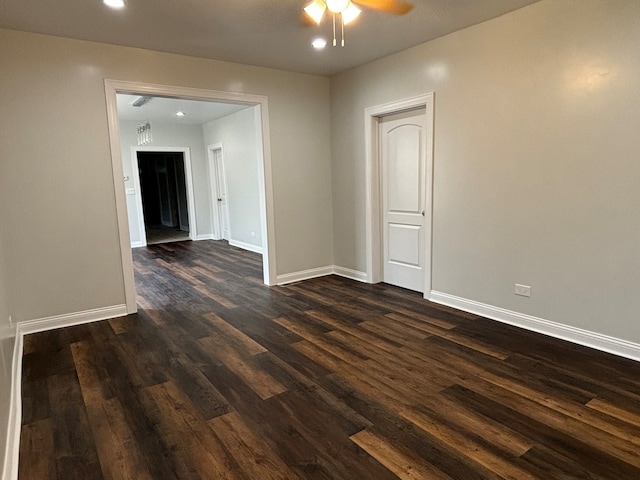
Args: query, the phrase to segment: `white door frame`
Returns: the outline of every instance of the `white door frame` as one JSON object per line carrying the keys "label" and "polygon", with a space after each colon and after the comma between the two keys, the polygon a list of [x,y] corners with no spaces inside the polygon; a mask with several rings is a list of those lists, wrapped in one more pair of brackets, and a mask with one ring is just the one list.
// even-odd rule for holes
{"label": "white door frame", "polygon": [[189,237],[192,241],[197,239],[197,227],[195,209],[195,199],[193,191],[193,182],[191,160],[189,147],[167,147],[131,146],[131,158],[135,161],[132,174],[134,185],[136,191],[135,200],[138,219],[138,225],[141,240],[139,245],[135,246],[143,247],[147,245],[141,186],[140,182],[138,158],[138,152],[161,152],[182,153],[184,161],[186,192],[187,190],[187,201],[189,220]]}
{"label": "white door frame", "polygon": [[[214,173],[215,169],[214,162],[215,161],[214,152],[219,150],[221,152],[223,164],[224,164],[224,153],[222,143],[218,143],[207,146],[208,164],[209,180],[211,195],[212,210],[211,211],[212,215],[213,237],[215,240],[219,240],[223,239],[224,233],[221,229],[222,222],[219,216],[219,210],[217,207],[217,198],[219,198],[218,186],[216,177]],[[226,168],[223,166],[223,177],[221,180],[226,186]],[[227,209],[228,211],[229,199],[229,193],[227,188]],[[231,239],[231,230],[230,225],[227,225],[230,239]],[[229,216],[227,214],[227,221],[229,220]]]}
{"label": "white door frame", "polygon": [[261,224],[263,247],[263,280],[266,285],[275,285],[277,277],[274,208],[269,123],[268,100],[266,96],[242,93],[228,92],[183,87],[149,84],[105,79],[105,92],[116,209],[123,275],[124,290],[127,313],[133,313],[137,311],[133,263],[130,241],[122,159],[116,95],[120,93],[125,94],[161,96],[194,100],[216,101],[259,106],[260,121],[258,131],[262,144],[261,167],[259,171],[259,189]]}
{"label": "white door frame", "polygon": [[425,259],[426,259],[423,297],[428,300],[431,292],[432,246],[433,190],[433,136],[434,92],[386,104],[365,108],[365,129],[366,221],[366,266],[367,282],[372,283],[382,282],[382,264],[383,260],[382,239],[382,202],[379,142],[379,126],[381,118],[388,115],[418,108],[425,107],[427,124],[426,167],[426,179],[425,192],[426,198],[425,219]]}

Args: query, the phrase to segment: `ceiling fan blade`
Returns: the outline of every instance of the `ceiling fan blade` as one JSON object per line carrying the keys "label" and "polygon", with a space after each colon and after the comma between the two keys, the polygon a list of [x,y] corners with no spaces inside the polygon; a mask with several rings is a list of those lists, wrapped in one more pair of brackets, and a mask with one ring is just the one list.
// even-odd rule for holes
{"label": "ceiling fan blade", "polygon": [[354,3],[373,9],[397,15],[404,15],[413,9],[413,5],[403,0],[355,0]]}

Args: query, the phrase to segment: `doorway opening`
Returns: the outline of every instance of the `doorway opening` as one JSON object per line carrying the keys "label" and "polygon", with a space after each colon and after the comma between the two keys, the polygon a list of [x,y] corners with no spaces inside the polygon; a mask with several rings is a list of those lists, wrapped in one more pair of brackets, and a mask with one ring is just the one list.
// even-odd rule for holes
{"label": "doorway opening", "polygon": [[140,183],[140,197],[142,205],[144,232],[147,245],[189,240],[189,210],[186,181],[184,154],[180,152],[151,152],[137,151],[138,170]]}
{"label": "doorway opening", "polygon": [[132,248],[154,244],[175,241],[193,240],[197,238],[197,219],[195,213],[195,202],[190,147],[158,147],[136,146],[131,148],[130,158],[134,160],[131,172],[133,188],[127,190],[127,200],[133,202],[128,211],[129,219],[131,228],[136,232],[137,238],[130,243]]}
{"label": "doorway opening", "polygon": [[[254,198],[258,212],[257,225],[249,233],[259,241],[262,258],[263,281],[267,285],[274,285],[276,281],[275,232],[270,146],[268,99],[264,96],[241,93],[213,91],[182,87],[155,85],[123,81],[105,80],[105,94],[106,98],[118,227],[121,251],[127,313],[137,312],[132,251],[131,230],[145,231],[137,228],[144,214],[141,200],[137,209],[139,213],[137,223],[128,213],[127,204],[131,207],[140,190],[139,169],[125,173],[122,159],[128,155],[128,151],[122,151],[121,135],[125,146],[132,145],[134,128],[129,128],[121,132],[118,114],[118,95],[133,95],[143,97],[181,100],[205,104],[229,105],[237,110],[237,106],[254,107],[251,111],[255,118],[255,135],[257,171],[257,193]],[[212,235],[207,232],[210,221],[207,214],[209,199],[204,200],[199,196],[197,212],[193,195],[189,190],[191,182],[188,148],[184,156],[188,205],[189,236],[194,240],[212,239]],[[203,171],[201,160],[204,149],[194,147],[194,154],[198,160],[197,188],[201,191],[206,188],[207,168]],[[159,138],[161,122],[154,125],[154,138]],[[197,221],[202,224],[202,233],[196,231],[196,213],[200,216]],[[177,132],[179,128],[165,129],[162,136]],[[136,148],[131,146],[132,160],[137,158]],[[154,150],[149,147],[137,147],[142,150]],[[131,180],[137,181],[135,185],[129,184]]]}

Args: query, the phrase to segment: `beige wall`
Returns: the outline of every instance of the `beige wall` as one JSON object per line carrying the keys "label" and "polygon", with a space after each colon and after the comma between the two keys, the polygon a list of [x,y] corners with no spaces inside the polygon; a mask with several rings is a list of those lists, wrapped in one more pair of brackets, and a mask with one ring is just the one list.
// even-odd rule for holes
{"label": "beige wall", "polygon": [[[433,290],[640,343],[640,324],[637,313],[640,309],[640,135],[640,3],[636,0],[545,0],[520,10],[332,77],[332,136],[335,264],[365,271],[365,205],[364,108],[435,91],[435,124],[433,230]],[[532,285],[532,298],[516,297],[513,292],[515,282]]]}
{"label": "beige wall", "polygon": [[125,300],[119,248],[103,79],[111,79],[266,95],[269,100],[278,272],[282,274],[332,264],[332,227],[330,145],[330,83],[326,78],[182,56],[5,30],[0,30],[0,102],[3,114],[0,118],[0,148],[3,166],[0,187],[11,207],[0,221],[10,227],[5,238],[6,263],[13,318],[20,321],[122,304]]}
{"label": "beige wall", "polygon": [[262,246],[259,183],[259,173],[262,163],[262,149],[260,145],[259,125],[260,121],[260,106],[253,106],[202,125],[201,130],[204,136],[205,147],[218,144],[222,145],[224,166],[227,190],[230,236],[230,242],[247,245],[261,251]]}

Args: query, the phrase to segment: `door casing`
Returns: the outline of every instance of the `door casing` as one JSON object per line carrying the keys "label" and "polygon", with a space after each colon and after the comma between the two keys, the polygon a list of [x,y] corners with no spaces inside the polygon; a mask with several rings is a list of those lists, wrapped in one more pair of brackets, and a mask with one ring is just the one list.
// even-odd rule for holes
{"label": "door casing", "polygon": [[424,289],[423,298],[429,299],[431,288],[433,204],[433,142],[434,92],[406,99],[366,108],[364,113],[365,127],[365,166],[366,200],[365,206],[366,214],[366,267],[367,283],[378,283],[382,281],[383,248],[382,241],[382,215],[381,166],[379,130],[380,120],[384,116],[424,107],[426,111],[427,128],[426,133],[426,159],[425,163],[426,175],[425,196],[426,200],[425,217],[425,262]]}

